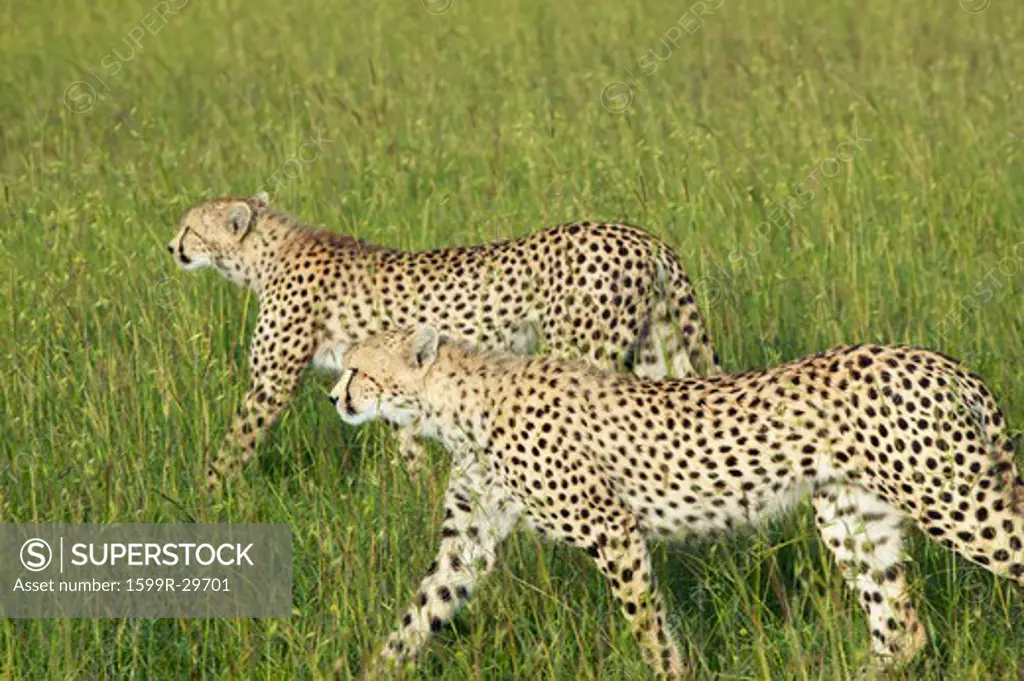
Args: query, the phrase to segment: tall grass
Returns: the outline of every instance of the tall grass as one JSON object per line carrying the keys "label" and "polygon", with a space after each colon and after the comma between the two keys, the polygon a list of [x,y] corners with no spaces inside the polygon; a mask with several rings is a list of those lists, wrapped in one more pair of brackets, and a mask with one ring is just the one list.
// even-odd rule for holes
{"label": "tall grass", "polygon": [[[254,324],[255,300],[208,272],[191,276],[176,270],[163,248],[186,206],[211,196],[269,190],[276,205],[315,223],[392,246],[417,249],[516,235],[574,219],[625,220],[645,226],[675,246],[699,286],[715,342],[728,370],[760,367],[851,341],[909,342],[940,349],[967,361],[996,391],[1012,425],[1024,424],[1023,228],[1024,6],[1004,0],[894,2],[726,0],[696,27],[686,5],[642,0],[468,2],[395,2],[140,1],[19,3],[0,3],[0,456],[3,522],[288,522],[294,530],[294,615],[288,620],[8,620],[0,624],[0,679],[311,678],[352,677],[394,623],[436,549],[447,455],[435,449],[431,477],[414,485],[390,463],[396,444],[383,429],[344,427],[319,395],[328,379],[311,376],[240,487],[222,504],[210,505],[199,492],[204,456],[218,448],[245,387],[247,337]],[[847,679],[866,661],[870,643],[865,621],[819,543],[807,508],[790,519],[741,537],[657,548],[655,567],[668,592],[674,628],[705,679]],[[417,679],[636,679],[648,673],[603,582],[585,555],[520,534],[507,543],[501,567],[424,659]],[[1024,594],[915,534],[910,544],[912,584],[931,638],[919,662],[903,674],[910,679],[1018,679],[1024,647]],[[778,218],[780,205],[795,213],[791,225]],[[864,139],[851,158],[850,137]]]}

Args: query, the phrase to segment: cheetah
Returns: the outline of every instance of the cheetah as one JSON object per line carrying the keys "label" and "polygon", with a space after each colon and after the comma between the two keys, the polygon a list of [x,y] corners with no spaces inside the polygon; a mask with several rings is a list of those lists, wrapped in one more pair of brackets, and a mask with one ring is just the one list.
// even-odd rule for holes
{"label": "cheetah", "polygon": [[1024,585],[1024,484],[1013,458],[1013,444],[993,395],[979,378],[945,355],[916,347],[861,345],[837,348],[770,369],[730,375],[657,381],[599,371],[583,363],[482,351],[425,326],[387,331],[352,347],[343,359],[341,377],[328,396],[343,421],[355,425],[380,419],[401,427],[416,423],[419,435],[440,440],[453,454],[439,549],[415,596],[373,665],[407,662],[450,620],[496,564],[498,546],[521,520],[540,534],[586,550],[605,576],[646,658],[660,677],[679,678],[687,670],[667,623],[666,608],[652,572],[647,540],[727,533],[769,519],[809,496],[819,532],[865,612],[870,631],[873,664],[895,668],[908,662],[926,643],[925,630],[909,597],[902,557],[903,521],[909,519],[935,541],[995,573]]}
{"label": "cheetah", "polygon": [[[693,295],[691,284],[673,251],[659,239],[638,228],[622,224],[564,224],[521,238],[483,245],[406,253],[328,231],[314,229],[272,209],[265,191],[248,198],[218,198],[190,208],[182,219],[180,231],[166,248],[185,271],[209,266],[236,284],[247,287],[259,296],[259,313],[250,348],[250,385],[225,443],[207,471],[207,491],[215,492],[253,458],[260,441],[290,402],[307,365],[335,373],[346,347],[376,332],[407,324],[432,324],[442,332],[488,349],[510,349],[524,354],[544,350],[553,357],[580,358],[603,368],[626,368],[647,377],[717,374],[719,365]],[[407,431],[399,431],[399,451],[410,475],[420,467],[423,448]]]}

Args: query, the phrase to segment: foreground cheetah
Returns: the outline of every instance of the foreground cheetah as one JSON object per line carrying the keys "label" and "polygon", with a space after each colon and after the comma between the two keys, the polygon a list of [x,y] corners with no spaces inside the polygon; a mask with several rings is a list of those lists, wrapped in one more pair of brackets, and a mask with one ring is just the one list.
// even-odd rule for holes
{"label": "foreground cheetah", "polygon": [[649,662],[664,676],[679,677],[685,668],[666,623],[666,612],[652,575],[646,540],[651,536],[678,537],[731,530],[774,516],[805,496],[812,496],[818,528],[867,614],[875,657],[884,664],[904,664],[926,643],[925,631],[909,598],[902,565],[902,521],[909,518],[930,537],[993,572],[1024,584],[1024,481],[1018,475],[1001,412],[984,383],[949,357],[918,348],[866,346],[840,348],[767,370],[702,379],[653,382],[545,358],[487,354],[424,327],[417,331],[395,329],[353,347],[344,358],[341,378],[329,396],[343,420],[353,425],[380,418],[402,427],[415,423],[420,435],[438,439],[454,452],[439,552],[383,653],[383,659],[408,659],[451,618],[495,564],[495,550],[521,516],[539,532],[587,550],[607,578]]}
{"label": "foreground cheetah", "polygon": [[[664,243],[644,231],[627,225],[583,223],[559,226],[519,239],[477,246],[411,253],[379,247],[338,234],[310,229],[270,209],[266,193],[247,198],[221,198],[195,206],[184,215],[179,233],[166,247],[186,271],[209,266],[237,284],[250,287],[260,297],[260,310],[250,351],[250,385],[225,446],[207,472],[207,485],[211,492],[252,458],[260,439],[288,403],[307,364],[336,372],[341,354],[352,343],[381,330],[411,324],[433,324],[442,332],[489,349],[509,348],[527,354],[543,344],[552,356],[583,358],[603,368],[626,366],[642,377],[717,373],[718,365],[693,296],[692,287],[674,253]],[[402,455],[411,474],[419,465],[422,448],[405,430],[400,433]]]}

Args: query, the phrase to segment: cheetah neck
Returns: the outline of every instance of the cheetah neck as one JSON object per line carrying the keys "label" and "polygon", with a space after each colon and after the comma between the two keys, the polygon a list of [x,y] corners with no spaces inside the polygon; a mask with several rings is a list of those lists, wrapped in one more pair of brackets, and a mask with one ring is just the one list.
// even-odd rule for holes
{"label": "cheetah neck", "polygon": [[468,442],[485,449],[491,441],[494,411],[493,400],[505,370],[504,363],[518,359],[511,356],[500,362],[495,362],[493,357],[478,353],[453,343],[441,345],[434,364],[424,381],[424,388],[421,394],[422,415],[419,420],[421,435],[439,440],[454,452]]}
{"label": "cheetah neck", "polygon": [[259,294],[284,270],[288,269],[303,253],[310,255],[326,252],[337,254],[341,252],[352,253],[361,258],[368,253],[391,250],[339,233],[312,228],[283,213],[270,212],[259,216],[243,242],[240,252],[241,265],[237,267],[235,276],[228,276]]}
{"label": "cheetah neck", "polygon": [[286,253],[300,236],[301,230],[295,222],[285,216],[270,213],[259,217],[242,243],[239,273],[240,277],[232,277],[240,284],[249,288],[259,295],[269,282],[274,277],[284,261]]}

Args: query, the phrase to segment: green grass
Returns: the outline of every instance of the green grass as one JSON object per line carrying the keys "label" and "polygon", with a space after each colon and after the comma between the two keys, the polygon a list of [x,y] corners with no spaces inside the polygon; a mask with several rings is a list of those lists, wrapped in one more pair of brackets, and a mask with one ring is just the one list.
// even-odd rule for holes
{"label": "green grass", "polygon": [[[727,369],[757,368],[847,342],[913,343],[937,348],[966,360],[994,388],[1013,426],[1024,424],[1024,245],[1024,3],[1001,0],[973,15],[952,0],[892,1],[728,0],[694,34],[661,43],[687,6],[651,0],[487,3],[456,0],[449,12],[434,17],[419,2],[191,1],[131,53],[126,38],[153,7],[144,2],[64,0],[36,3],[0,3],[0,455],[3,522],[288,522],[294,530],[294,613],[290,620],[7,620],[0,624],[0,679],[324,679],[340,659],[340,678],[351,678],[394,623],[435,551],[447,456],[435,449],[433,476],[417,485],[388,464],[396,444],[381,428],[345,428],[319,394],[328,379],[312,376],[228,504],[213,508],[197,493],[204,457],[218,448],[245,387],[247,337],[254,324],[255,300],[211,273],[178,272],[164,250],[186,206],[214,195],[269,189],[275,204],[310,221],[395,247],[424,248],[516,235],[573,219],[629,220],[667,238],[700,284],[714,339]],[[658,548],[655,567],[667,589],[676,631],[706,679],[846,679],[868,658],[866,623],[816,538],[810,513],[803,507],[791,518],[744,537]],[[604,583],[585,555],[519,533],[507,544],[501,568],[423,660],[416,679],[637,679],[647,672]],[[931,642],[907,679],[1017,679],[1024,674],[1024,593],[914,534],[911,576]],[[793,224],[758,228],[790,195]],[[848,162],[828,161],[855,134],[869,138]],[[311,136],[324,138],[319,149],[300,146]]]}

